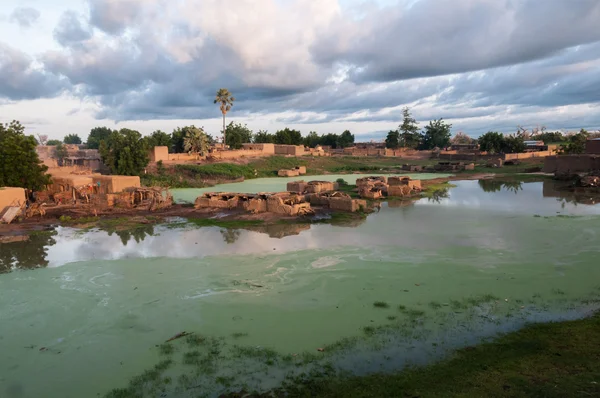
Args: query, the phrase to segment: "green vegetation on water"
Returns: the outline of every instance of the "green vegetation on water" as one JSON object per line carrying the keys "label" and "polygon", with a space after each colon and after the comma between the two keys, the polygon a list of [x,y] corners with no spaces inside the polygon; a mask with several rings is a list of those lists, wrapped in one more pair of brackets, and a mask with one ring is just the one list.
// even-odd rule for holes
{"label": "green vegetation on water", "polygon": [[386,396],[431,397],[571,397],[600,396],[600,316],[596,315],[590,318],[574,321],[531,325],[490,342],[460,350],[446,360],[429,366],[388,374],[379,373],[366,376],[342,376],[325,373],[300,376],[275,394],[290,397],[318,396],[323,397],[382,397]]}

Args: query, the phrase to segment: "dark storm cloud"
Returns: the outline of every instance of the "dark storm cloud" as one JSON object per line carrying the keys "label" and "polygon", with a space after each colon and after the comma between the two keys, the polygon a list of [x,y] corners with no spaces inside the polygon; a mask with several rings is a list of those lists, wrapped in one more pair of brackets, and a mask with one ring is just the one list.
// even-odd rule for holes
{"label": "dark storm cloud", "polygon": [[76,13],[72,11],[66,11],[61,17],[53,33],[55,40],[63,46],[67,47],[89,39],[92,37],[92,30],[84,24]]}
{"label": "dark storm cloud", "polygon": [[354,67],[352,78],[358,81],[390,81],[465,72],[531,61],[551,56],[563,49],[600,40],[600,3],[596,0],[579,0],[575,2],[560,0],[548,0],[541,3],[537,0],[516,1],[512,0],[481,1],[477,0],[452,1],[442,0],[420,0],[408,11],[398,5],[387,7],[368,16],[351,29],[352,25],[340,24],[338,31],[319,43],[314,49],[315,57],[322,63],[345,62]]}
{"label": "dark storm cloud", "polygon": [[5,44],[0,41],[0,98],[15,100],[31,99],[52,97],[58,95],[66,86],[63,80],[41,69],[35,68],[32,59],[24,53]]}
{"label": "dark storm cloud", "polygon": [[[543,114],[547,107],[599,103],[600,97],[600,0],[565,0],[507,0],[420,0],[408,9],[400,6],[404,1],[384,8],[366,7],[354,18],[342,13],[329,23],[318,27],[306,26],[306,34],[317,37],[311,46],[296,38],[279,53],[262,52],[262,48],[274,48],[288,37],[282,33],[267,41],[259,34],[268,27],[258,19],[255,26],[245,26],[243,32],[219,28],[208,22],[174,13],[173,4],[162,0],[89,0],[89,15],[84,18],[72,12],[64,13],[54,31],[55,40],[64,47],[60,50],[46,53],[40,58],[45,69],[34,69],[24,54],[0,52],[0,71],[17,77],[0,82],[0,96],[13,99],[55,95],[68,83],[75,95],[96,100],[102,108],[97,117],[117,120],[198,119],[215,117],[214,94],[218,88],[227,87],[238,98],[233,110],[236,116],[281,113],[277,122],[308,124],[330,122],[388,122],[394,128],[400,119],[400,107],[411,103],[419,120],[443,118],[459,121],[454,126],[483,130],[486,123],[513,131],[520,117],[530,118],[532,114]],[[216,2],[198,2],[198,14],[214,12]],[[600,124],[600,113],[585,118],[585,123]],[[558,115],[555,121],[569,120],[570,116]],[[299,50],[303,44],[308,56]]]}
{"label": "dark storm cloud", "polygon": [[22,27],[25,28],[31,27],[39,18],[41,14],[37,9],[29,7],[16,7],[13,11],[9,17],[10,21],[16,23]]}

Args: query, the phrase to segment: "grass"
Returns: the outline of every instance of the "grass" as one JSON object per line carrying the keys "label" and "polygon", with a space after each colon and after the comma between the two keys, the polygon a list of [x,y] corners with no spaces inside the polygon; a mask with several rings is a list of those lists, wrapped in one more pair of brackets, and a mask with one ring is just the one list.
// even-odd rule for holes
{"label": "grass", "polygon": [[388,374],[379,373],[366,376],[347,377],[329,373],[302,376],[285,385],[282,389],[274,392],[276,396],[303,397],[308,396],[331,397],[381,397],[386,396],[431,397],[573,397],[600,396],[600,316],[596,315],[591,318],[575,321],[532,325],[491,342],[460,350],[446,360],[426,367],[411,368],[400,372]]}
{"label": "grass", "polygon": [[373,303],[373,306],[376,308],[382,308],[386,309],[389,308],[389,304],[385,302],[381,301],[377,301]]}

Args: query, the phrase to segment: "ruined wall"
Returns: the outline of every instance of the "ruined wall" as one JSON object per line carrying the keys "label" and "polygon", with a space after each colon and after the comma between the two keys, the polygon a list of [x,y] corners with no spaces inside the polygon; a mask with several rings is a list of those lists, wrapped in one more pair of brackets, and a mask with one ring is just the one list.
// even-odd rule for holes
{"label": "ruined wall", "polygon": [[4,213],[6,207],[13,205],[19,206],[25,203],[26,199],[25,195],[25,191],[23,188],[13,187],[0,187],[0,215]]}
{"label": "ruined wall", "polygon": [[286,188],[287,192],[293,192],[300,193],[304,192],[308,184],[306,182],[302,181],[295,181],[291,182],[288,182]]}
{"label": "ruined wall", "polygon": [[141,187],[140,178],[137,176],[125,176],[111,175],[107,176],[101,175],[92,176],[93,180],[93,184],[97,186],[97,183],[100,182],[100,186],[99,193],[109,194],[122,192],[125,188],[134,187]]}
{"label": "ruined wall", "polygon": [[337,183],[330,182],[326,181],[312,181],[308,182],[306,187],[305,192],[310,193],[315,193],[332,191],[338,188],[338,187]]}
{"label": "ruined wall", "polygon": [[266,153],[261,150],[248,150],[242,149],[240,150],[218,151],[212,153],[211,156],[216,159],[234,159],[244,157],[256,157],[269,156],[273,154]]}
{"label": "ruined wall", "polygon": [[367,209],[367,204],[366,200],[346,198],[344,197],[330,197],[329,200],[329,207],[333,210],[352,212],[358,211],[362,209]]}
{"label": "ruined wall", "polygon": [[585,150],[586,154],[599,154],[600,156],[600,140],[598,139],[594,139],[590,140],[587,140]]}
{"label": "ruined wall", "polygon": [[563,155],[546,157],[544,163],[543,171],[547,173],[566,174],[570,174],[582,172],[586,172],[600,170],[600,155],[590,155],[586,154],[584,155]]}
{"label": "ruined wall", "polygon": [[298,170],[294,169],[283,169],[278,171],[278,176],[283,177],[292,177],[299,176],[300,174]]}
{"label": "ruined wall", "polygon": [[523,159],[534,158],[551,156],[553,153],[550,151],[536,151],[532,152],[520,153],[509,154],[505,154],[504,156],[504,160],[512,160]]}
{"label": "ruined wall", "polygon": [[94,184],[94,180],[91,176],[71,175],[64,175],[62,176],[52,176],[52,183],[49,187],[49,191],[53,193],[68,191],[72,190],[74,188],[79,188],[86,185]]}
{"label": "ruined wall", "polygon": [[168,147],[166,146],[157,146],[155,147],[150,149],[149,158],[150,156],[150,162],[167,161],[169,160],[169,154]]}
{"label": "ruined wall", "polygon": [[265,154],[271,155],[275,154],[275,144],[270,143],[256,144],[247,143],[243,144],[243,150],[259,151]]}
{"label": "ruined wall", "polygon": [[310,154],[310,152],[305,151],[305,150],[304,146],[286,145],[274,145],[274,153],[277,155],[286,155],[301,156],[305,154]]}

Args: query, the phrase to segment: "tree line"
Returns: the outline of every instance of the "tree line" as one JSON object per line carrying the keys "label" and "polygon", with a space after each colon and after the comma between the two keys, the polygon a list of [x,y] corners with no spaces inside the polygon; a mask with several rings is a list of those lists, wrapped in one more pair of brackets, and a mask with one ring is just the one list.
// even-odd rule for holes
{"label": "tree line", "polygon": [[444,148],[449,146],[451,142],[451,131],[452,125],[441,119],[430,121],[428,125],[421,131],[416,121],[412,116],[408,107],[403,108],[403,121],[396,130],[389,131],[385,140],[385,147],[391,149],[406,148],[420,150],[431,150],[435,148]]}

